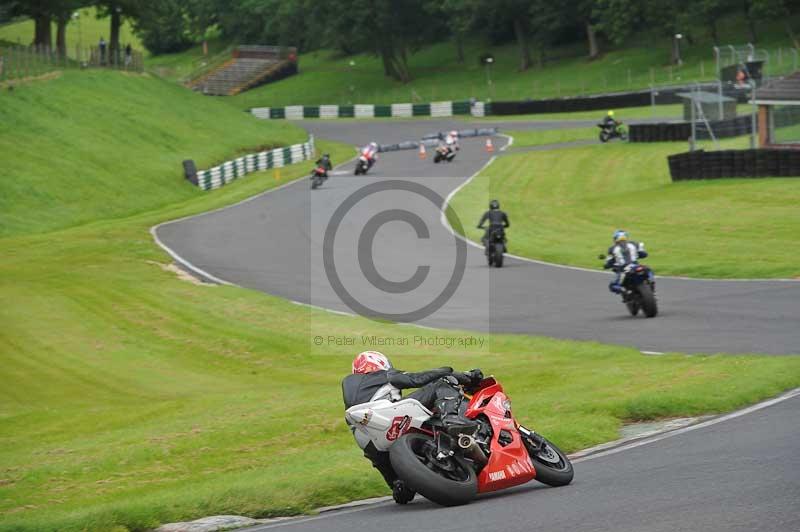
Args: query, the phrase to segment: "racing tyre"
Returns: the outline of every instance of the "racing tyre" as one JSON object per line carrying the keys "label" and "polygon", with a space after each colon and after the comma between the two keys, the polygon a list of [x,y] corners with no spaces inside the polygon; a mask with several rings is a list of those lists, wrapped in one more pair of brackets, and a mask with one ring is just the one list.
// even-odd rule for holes
{"label": "racing tyre", "polygon": [[494,262],[495,267],[500,268],[502,268],[503,264],[504,257],[502,253],[495,253]]}
{"label": "racing tyre", "polygon": [[536,472],[536,480],[550,486],[557,487],[567,485],[571,482],[574,476],[574,470],[570,461],[564,453],[556,446],[548,440],[537,434],[533,436],[541,442],[538,446],[532,438],[524,437],[523,439]]}
{"label": "racing tyre", "polygon": [[441,155],[438,152],[434,157],[434,163],[439,163],[442,159]]}
{"label": "racing tyre", "polygon": [[636,316],[639,312],[640,308],[638,301],[632,300],[626,301],[626,305],[629,311],[632,316]]}
{"label": "racing tyre", "polygon": [[655,296],[650,285],[646,282],[637,287],[640,295],[642,310],[647,318],[651,318],[656,316],[658,311]]}
{"label": "racing tyre", "polygon": [[454,506],[469,503],[477,494],[477,479],[474,469],[464,458],[457,456],[446,457],[442,462],[436,459],[436,446],[432,437],[426,434],[411,433],[401,436],[389,449],[391,464],[397,475],[410,488],[433,502],[445,506]]}
{"label": "racing tyre", "polygon": [[609,139],[609,134],[605,131],[601,131],[599,135],[599,140],[604,143],[606,143]]}

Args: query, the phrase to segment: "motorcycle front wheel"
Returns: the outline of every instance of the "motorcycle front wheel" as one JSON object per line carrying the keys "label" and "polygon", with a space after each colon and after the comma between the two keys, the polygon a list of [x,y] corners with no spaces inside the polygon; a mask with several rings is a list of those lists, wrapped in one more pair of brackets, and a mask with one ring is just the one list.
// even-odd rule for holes
{"label": "motorcycle front wheel", "polygon": [[495,252],[494,257],[494,264],[496,268],[502,268],[503,264],[504,257],[502,252],[498,253],[499,252]]}
{"label": "motorcycle front wheel", "polygon": [[599,135],[599,140],[604,143],[606,143],[609,139],[609,135],[605,131],[601,131]]}
{"label": "motorcycle front wheel", "polygon": [[536,480],[553,487],[568,485],[574,478],[574,469],[568,457],[556,446],[548,440],[537,434],[532,437],[524,436],[523,440],[536,472]]}
{"label": "motorcycle front wheel", "polygon": [[477,477],[473,468],[463,457],[456,455],[446,457],[441,460],[437,459],[437,448],[433,437],[426,434],[409,433],[400,437],[389,449],[391,465],[400,479],[404,481],[408,487],[435,503],[445,506],[454,506],[469,503],[477,494]]}

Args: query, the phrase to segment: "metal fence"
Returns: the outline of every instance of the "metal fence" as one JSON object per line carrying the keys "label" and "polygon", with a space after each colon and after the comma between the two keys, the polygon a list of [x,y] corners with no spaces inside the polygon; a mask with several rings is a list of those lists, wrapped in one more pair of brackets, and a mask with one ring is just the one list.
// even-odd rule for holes
{"label": "metal fence", "polygon": [[144,66],[142,53],[137,50],[120,49],[112,52],[108,47],[76,47],[73,56],[58,53],[56,49],[40,46],[10,46],[0,48],[0,81],[16,80],[39,76],[56,70],[86,68],[105,68],[137,72],[142,72]]}

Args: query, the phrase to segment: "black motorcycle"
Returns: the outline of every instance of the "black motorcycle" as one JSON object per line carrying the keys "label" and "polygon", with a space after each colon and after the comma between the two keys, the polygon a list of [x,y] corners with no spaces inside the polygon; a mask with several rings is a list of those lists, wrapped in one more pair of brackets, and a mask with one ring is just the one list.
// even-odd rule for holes
{"label": "black motorcycle", "polygon": [[[625,266],[621,272],[620,281],[622,288],[622,300],[632,316],[636,316],[640,309],[648,319],[656,316],[658,312],[657,302],[655,295],[655,280],[653,271],[647,266],[639,263],[632,263]],[[605,260],[607,257],[601,254],[599,258]]]}
{"label": "black motorcycle", "polygon": [[444,145],[437,147],[435,151],[434,160],[433,158],[434,163],[438,163],[442,161],[451,162],[454,158],[457,151],[448,146]]}
{"label": "black motorcycle", "polygon": [[311,189],[317,189],[328,177],[327,171],[323,166],[318,166],[312,171],[311,176]]}
{"label": "black motorcycle", "polygon": [[617,123],[616,125],[602,123],[596,124],[601,130],[599,134],[599,140],[604,143],[605,143],[614,138],[619,138],[624,141],[627,140],[627,135],[621,123]]}
{"label": "black motorcycle", "polygon": [[500,227],[494,229],[490,232],[489,236],[485,243],[485,251],[487,258],[488,264],[490,267],[493,265],[498,268],[503,267],[504,253],[506,250],[506,242],[504,229]]}

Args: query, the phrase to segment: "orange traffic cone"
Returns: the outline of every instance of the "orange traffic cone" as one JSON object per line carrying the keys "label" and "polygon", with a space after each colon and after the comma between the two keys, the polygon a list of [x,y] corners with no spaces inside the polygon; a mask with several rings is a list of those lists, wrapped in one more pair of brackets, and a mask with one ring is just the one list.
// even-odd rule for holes
{"label": "orange traffic cone", "polygon": [[421,159],[426,159],[426,149],[424,143],[420,142],[419,157]]}
{"label": "orange traffic cone", "polygon": [[494,151],[494,148],[492,143],[491,138],[487,138],[485,147],[486,151],[490,153]]}

